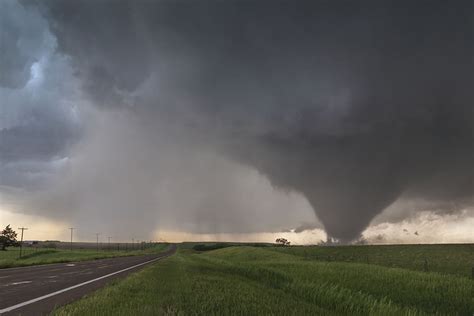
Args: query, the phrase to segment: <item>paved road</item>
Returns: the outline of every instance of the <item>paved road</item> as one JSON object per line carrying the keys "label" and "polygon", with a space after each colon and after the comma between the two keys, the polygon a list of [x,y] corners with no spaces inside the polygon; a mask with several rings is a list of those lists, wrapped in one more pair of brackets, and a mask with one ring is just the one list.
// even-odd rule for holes
{"label": "paved road", "polygon": [[0,315],[45,315],[52,311],[54,307],[69,303],[103,286],[110,280],[127,275],[142,268],[146,265],[173,254],[176,250],[176,245],[171,245],[165,252],[158,254],[141,256],[121,257],[71,263],[54,264],[6,269],[0,269]]}

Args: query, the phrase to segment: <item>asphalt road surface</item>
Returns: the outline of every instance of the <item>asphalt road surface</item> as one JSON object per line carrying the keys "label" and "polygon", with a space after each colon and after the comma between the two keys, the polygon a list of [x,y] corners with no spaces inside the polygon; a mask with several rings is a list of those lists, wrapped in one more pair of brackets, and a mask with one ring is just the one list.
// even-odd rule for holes
{"label": "asphalt road surface", "polygon": [[56,307],[72,302],[93,291],[98,289],[114,278],[123,277],[146,266],[158,260],[171,255],[176,251],[176,245],[172,245],[165,251],[158,254],[139,256],[121,257],[69,263],[53,264],[5,269],[0,269],[0,315],[47,315]]}

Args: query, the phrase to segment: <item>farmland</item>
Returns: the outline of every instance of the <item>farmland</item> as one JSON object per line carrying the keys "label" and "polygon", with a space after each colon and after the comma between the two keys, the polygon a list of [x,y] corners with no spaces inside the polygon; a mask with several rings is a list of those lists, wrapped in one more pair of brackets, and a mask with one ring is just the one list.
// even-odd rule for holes
{"label": "farmland", "polygon": [[149,315],[153,314],[180,315],[196,314],[201,315],[234,314],[241,315],[299,315],[303,314],[322,315],[434,315],[471,315],[474,310],[474,283],[467,271],[473,266],[472,245],[421,246],[359,246],[337,247],[263,247],[237,246],[199,252],[183,246],[176,255],[159,262],[123,280],[114,282],[90,296],[57,310],[55,315],[125,315],[134,314]]}
{"label": "farmland", "polygon": [[294,255],[309,260],[314,260],[330,262],[334,261],[363,263],[428,272],[436,272],[446,274],[451,274],[470,277],[474,266],[474,244],[430,244],[426,245],[395,245],[373,246],[351,246],[329,247],[273,247],[272,250]]}
{"label": "farmland", "polygon": [[45,264],[67,262],[90,260],[123,256],[141,255],[153,253],[163,250],[166,246],[166,244],[155,244],[143,249],[134,248],[136,249],[121,250],[103,249],[97,250],[93,248],[69,249],[54,247],[56,248],[23,248],[23,254],[21,258],[19,256],[19,248],[10,248],[6,251],[0,251],[0,268],[5,268]]}

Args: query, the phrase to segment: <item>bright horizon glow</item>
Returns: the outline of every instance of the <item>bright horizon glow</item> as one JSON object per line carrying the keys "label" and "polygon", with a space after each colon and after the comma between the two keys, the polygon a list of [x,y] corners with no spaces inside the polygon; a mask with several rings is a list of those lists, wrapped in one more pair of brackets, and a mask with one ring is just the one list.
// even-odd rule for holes
{"label": "bright horizon glow", "polygon": [[[0,230],[4,230],[5,226],[10,225],[12,229],[19,233],[18,227],[26,227],[29,229],[24,231],[24,240],[66,240],[69,231],[65,231],[62,227],[69,227],[67,223],[54,221],[41,216],[29,215],[11,212],[0,208],[0,223],[1,225]],[[17,238],[20,239],[20,233]]]}
{"label": "bright horizon glow", "polygon": [[[472,210],[466,209],[459,215],[439,215],[429,212],[421,212],[417,217],[396,223],[387,222],[369,226],[362,235],[368,244],[415,244],[450,243],[472,243],[474,239],[474,217],[469,216]],[[294,245],[314,245],[327,238],[326,233],[321,229],[307,230],[299,233],[291,232],[232,233],[208,234],[191,233],[179,231],[156,229],[149,238],[138,236],[127,238],[112,237],[114,242],[131,242],[133,238],[136,242],[140,240],[151,240],[159,242],[242,242],[256,242],[273,243],[276,238],[282,237],[287,239]],[[29,227],[25,232],[24,240],[54,240],[69,241],[71,223],[55,221],[39,216],[22,214],[0,209],[0,217],[1,229],[10,224],[13,229],[18,232],[18,227]],[[95,233],[89,231],[85,228],[76,227],[74,234],[74,241],[83,242],[95,242]],[[103,243],[107,241],[108,235],[105,231],[101,233],[99,241]]]}

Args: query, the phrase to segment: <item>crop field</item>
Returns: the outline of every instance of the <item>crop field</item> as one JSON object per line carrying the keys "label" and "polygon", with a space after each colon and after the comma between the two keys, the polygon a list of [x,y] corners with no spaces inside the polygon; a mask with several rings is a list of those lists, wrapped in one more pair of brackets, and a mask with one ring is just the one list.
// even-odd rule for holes
{"label": "crop field", "polygon": [[24,266],[43,264],[67,262],[90,260],[122,256],[141,255],[160,251],[166,248],[166,244],[158,244],[143,250],[136,249],[136,250],[119,251],[115,250],[101,250],[97,251],[96,249],[73,249],[73,250],[57,248],[40,248],[36,249],[28,248],[23,248],[23,253],[21,259],[19,256],[19,248],[10,248],[6,251],[0,251],[0,268],[6,268]]}
{"label": "crop field", "polygon": [[[426,246],[415,246],[299,247],[262,247],[236,246],[200,252],[184,247],[176,254],[122,280],[113,282],[106,287],[83,299],[54,311],[56,315],[279,315],[471,315],[474,311],[474,282],[466,272],[473,266],[472,245]],[[426,255],[431,254],[428,260],[428,269],[423,266]],[[422,260],[422,267],[418,266],[418,260]]]}

